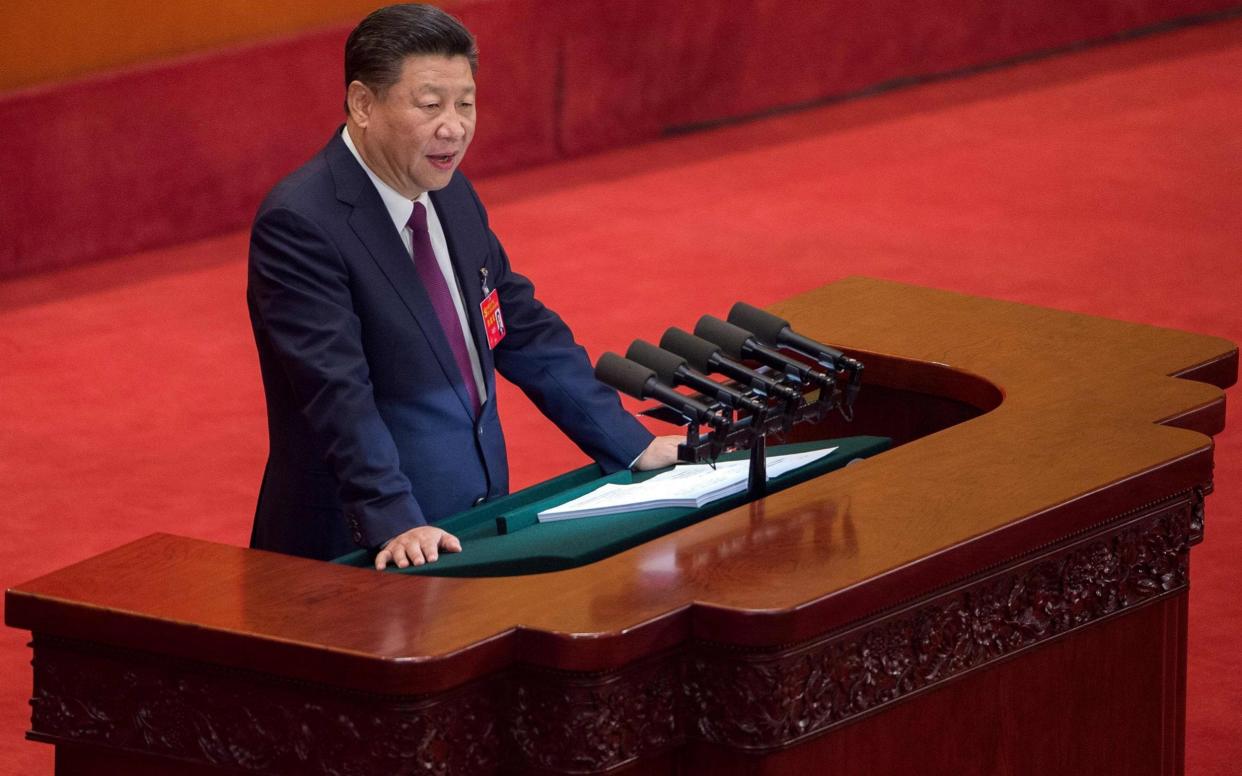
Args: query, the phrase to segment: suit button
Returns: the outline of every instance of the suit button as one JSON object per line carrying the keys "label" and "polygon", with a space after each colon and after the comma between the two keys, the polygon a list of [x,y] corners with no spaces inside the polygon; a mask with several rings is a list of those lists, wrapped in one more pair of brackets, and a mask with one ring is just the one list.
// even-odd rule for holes
{"label": "suit button", "polygon": [[486,501],[486,494],[477,498],[474,502],[473,506],[478,506]]}
{"label": "suit button", "polygon": [[352,534],[353,541],[357,544],[361,544],[362,540],[362,535],[360,531],[355,529]]}

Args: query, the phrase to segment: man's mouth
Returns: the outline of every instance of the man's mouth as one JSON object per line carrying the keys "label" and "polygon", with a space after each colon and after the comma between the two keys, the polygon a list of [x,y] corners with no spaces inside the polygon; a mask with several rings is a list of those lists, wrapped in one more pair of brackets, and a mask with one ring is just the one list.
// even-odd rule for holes
{"label": "man's mouth", "polygon": [[432,165],[440,169],[448,169],[452,167],[456,156],[455,152],[448,154],[430,154],[426,156],[432,164]]}

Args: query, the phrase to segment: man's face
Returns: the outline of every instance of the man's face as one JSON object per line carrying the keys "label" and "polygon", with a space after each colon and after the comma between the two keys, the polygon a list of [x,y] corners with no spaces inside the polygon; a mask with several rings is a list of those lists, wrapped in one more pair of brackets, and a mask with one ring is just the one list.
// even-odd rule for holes
{"label": "man's face", "polygon": [[425,191],[439,190],[448,184],[454,171],[460,163],[472,139],[475,125],[475,85],[469,62],[464,56],[413,55],[406,58],[399,80],[378,96],[357,82],[350,87],[352,98],[356,89],[362,89],[351,102],[351,121],[360,131],[350,132],[363,157],[381,179],[410,199],[415,199]]}

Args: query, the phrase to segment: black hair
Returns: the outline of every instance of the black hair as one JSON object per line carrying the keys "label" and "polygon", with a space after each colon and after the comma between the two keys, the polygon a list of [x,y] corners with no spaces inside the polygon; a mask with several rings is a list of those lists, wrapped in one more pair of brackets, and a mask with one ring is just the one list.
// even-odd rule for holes
{"label": "black hair", "polygon": [[[350,34],[345,44],[344,73],[346,90],[355,79],[379,94],[398,81],[406,58],[413,55],[465,56],[473,72],[477,71],[478,52],[475,38],[455,17],[434,6],[416,3],[407,3],[380,8],[367,16]],[[344,108],[348,114],[348,102]]]}

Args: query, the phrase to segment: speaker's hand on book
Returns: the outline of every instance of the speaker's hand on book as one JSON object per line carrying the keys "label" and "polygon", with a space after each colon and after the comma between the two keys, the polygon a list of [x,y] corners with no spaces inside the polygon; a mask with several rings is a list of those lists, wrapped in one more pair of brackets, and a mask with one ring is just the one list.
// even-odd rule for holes
{"label": "speaker's hand on book", "polygon": [[639,471],[645,471],[663,468],[674,465],[677,461],[677,453],[678,445],[686,440],[681,436],[674,435],[656,437],[634,463],[633,468]]}

